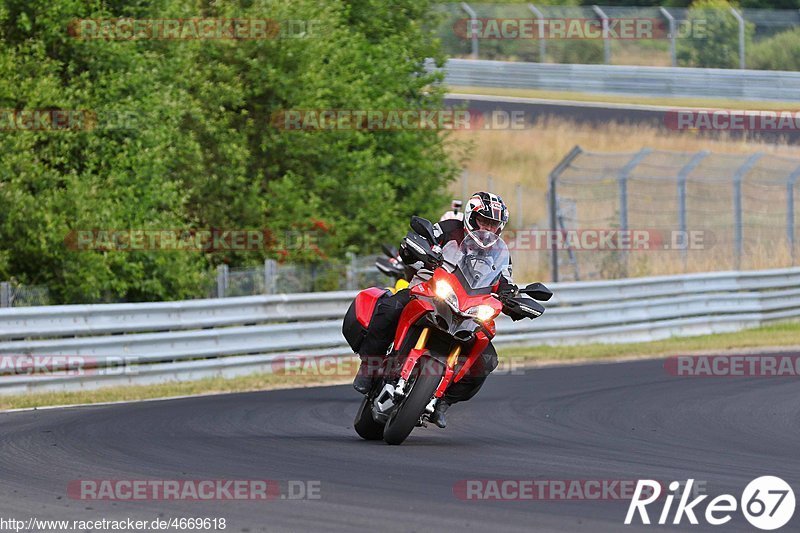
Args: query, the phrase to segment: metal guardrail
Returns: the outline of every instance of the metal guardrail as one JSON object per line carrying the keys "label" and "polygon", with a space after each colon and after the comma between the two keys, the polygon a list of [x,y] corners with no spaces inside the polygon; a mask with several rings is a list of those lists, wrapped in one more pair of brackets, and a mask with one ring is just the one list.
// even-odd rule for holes
{"label": "metal guardrail", "polygon": [[444,68],[446,84],[450,86],[471,87],[493,87],[643,96],[728,98],[749,100],[800,101],[800,72],[668,67],[535,63],[482,60],[450,59]]}
{"label": "metal guardrail", "polygon": [[[152,303],[54,306],[0,310],[0,382],[0,395],[55,389],[84,389],[113,384],[139,384],[217,376],[232,376],[271,370],[273,365],[288,358],[352,355],[340,333],[341,319],[355,292],[343,292],[258,296],[235,298]],[[738,330],[776,320],[800,317],[800,268],[743,272],[723,272],[591,282],[558,283],[553,286],[555,297],[547,304],[548,312],[536,321],[512,322],[505,317],[499,318],[497,344],[537,344],[646,341],[674,336]],[[79,358],[88,369],[74,376],[68,372],[40,375],[16,374],[8,362],[21,355],[37,358]]]}

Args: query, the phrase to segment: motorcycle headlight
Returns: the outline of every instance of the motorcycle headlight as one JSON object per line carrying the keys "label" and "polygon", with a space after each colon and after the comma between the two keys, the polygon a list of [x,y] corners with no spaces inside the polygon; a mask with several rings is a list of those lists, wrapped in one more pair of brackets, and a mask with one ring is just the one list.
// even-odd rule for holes
{"label": "motorcycle headlight", "polygon": [[492,319],[496,317],[498,313],[492,306],[483,304],[485,305],[479,305],[471,308],[466,311],[466,314],[481,321],[487,321]]}
{"label": "motorcycle headlight", "polygon": [[450,284],[443,280],[437,280],[435,288],[435,292],[437,296],[448,304],[453,310],[458,311],[459,309],[459,303],[456,295]]}

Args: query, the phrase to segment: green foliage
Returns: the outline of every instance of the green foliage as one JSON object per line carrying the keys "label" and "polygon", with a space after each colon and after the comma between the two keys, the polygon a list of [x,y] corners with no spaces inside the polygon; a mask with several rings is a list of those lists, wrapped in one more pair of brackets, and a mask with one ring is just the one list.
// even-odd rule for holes
{"label": "green foliage", "polygon": [[589,39],[585,40],[553,41],[547,52],[550,60],[557,63],[574,64],[599,64],[604,63],[604,42],[599,39]]}
{"label": "green foliage", "polygon": [[785,70],[796,71],[800,70],[800,29],[796,28],[789,31],[779,33],[752,46],[748,53],[747,64],[748,68],[772,70]]}
{"label": "green foliage", "polygon": [[[698,0],[691,4],[688,17],[691,36],[678,40],[678,62],[684,66],[715,68],[739,68],[739,25],[737,19],[731,11],[731,6],[727,0]],[[745,23],[745,42],[749,43],[752,39],[754,27],[751,23]]]}
{"label": "green foliage", "polygon": [[[0,131],[0,279],[17,278],[21,283],[47,285],[56,301],[176,299],[199,294],[207,271],[217,263],[260,264],[265,256],[308,261],[319,260],[319,253],[310,249],[269,250],[262,253],[118,252],[74,251],[64,244],[70,230],[103,229],[264,228],[276,235],[323,225],[328,233],[319,241],[324,257],[342,257],[345,251],[364,252],[404,234],[410,214],[436,215],[444,202],[443,187],[456,171],[445,151],[446,137],[435,131],[286,131],[269,125],[273,112],[288,109],[436,109],[444,96],[423,67],[424,57],[441,58],[437,42],[423,25],[429,10],[428,2],[401,0],[388,5],[379,0],[283,1],[115,0],[7,0],[0,5],[0,109],[77,109],[97,113],[97,127],[89,131]],[[67,31],[74,18],[168,18],[212,17],[320,21],[314,35],[269,39],[208,41],[204,40],[87,40],[72,38]]]}

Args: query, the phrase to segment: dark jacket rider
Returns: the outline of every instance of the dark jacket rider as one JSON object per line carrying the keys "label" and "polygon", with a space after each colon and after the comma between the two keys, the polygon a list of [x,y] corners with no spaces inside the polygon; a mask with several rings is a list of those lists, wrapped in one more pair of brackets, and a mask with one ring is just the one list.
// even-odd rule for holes
{"label": "dark jacket rider", "polygon": [[[463,222],[457,219],[443,220],[434,225],[434,233],[441,248],[450,241],[455,241],[459,246],[466,235],[479,230],[491,231],[499,236],[508,220],[508,210],[500,196],[487,192],[477,192],[468,201],[465,209]],[[403,309],[410,299],[410,289],[402,289],[392,296],[381,300],[378,305],[370,327],[359,351],[362,364],[353,384],[355,389],[365,395],[370,390],[373,377],[369,375],[367,359],[370,355],[381,354],[380,357],[385,356],[394,338],[395,332]],[[478,392],[488,376],[498,366],[497,353],[490,342],[481,357],[475,364],[469,373],[457,383],[451,385],[442,399],[438,401],[430,420],[442,429],[446,426],[445,411],[454,403],[470,399]],[[517,289],[511,277],[510,262],[508,269],[502,273],[498,293],[516,295]],[[405,251],[405,246],[401,244],[400,255],[408,267],[416,271],[422,264],[409,264],[413,262]]]}

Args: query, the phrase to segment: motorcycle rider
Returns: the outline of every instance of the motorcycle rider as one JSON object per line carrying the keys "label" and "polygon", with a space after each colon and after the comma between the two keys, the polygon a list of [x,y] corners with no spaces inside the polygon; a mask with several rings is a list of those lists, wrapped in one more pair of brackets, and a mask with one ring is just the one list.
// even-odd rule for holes
{"label": "motorcycle rider", "polygon": [[[369,369],[376,366],[368,364],[368,357],[384,357],[393,341],[402,310],[410,300],[410,289],[402,289],[392,296],[381,299],[378,303],[369,329],[359,351],[362,363],[353,385],[358,392],[365,394],[371,389],[373,378]],[[508,219],[508,210],[500,196],[489,192],[480,191],[472,195],[467,202],[463,215],[463,220],[457,219],[442,220],[434,225],[434,234],[440,247],[454,240],[459,245],[466,235],[481,230],[493,232],[499,237]],[[430,421],[443,429],[446,425],[445,413],[452,403],[469,400],[479,391],[488,376],[498,365],[497,353],[490,342],[482,355],[467,375],[449,387],[444,397],[437,402]],[[498,294],[505,296],[515,296],[518,290],[511,277],[510,260],[509,266],[502,272]],[[400,249],[400,255],[408,267],[416,271],[420,270],[421,264],[413,264],[403,242]],[[411,282],[412,286],[423,280],[416,276]]]}
{"label": "motorcycle rider", "polygon": [[451,209],[445,212],[440,219],[440,222],[454,219],[459,221],[463,221],[464,217],[464,213],[461,212],[462,204],[462,200],[454,199],[451,204]]}

